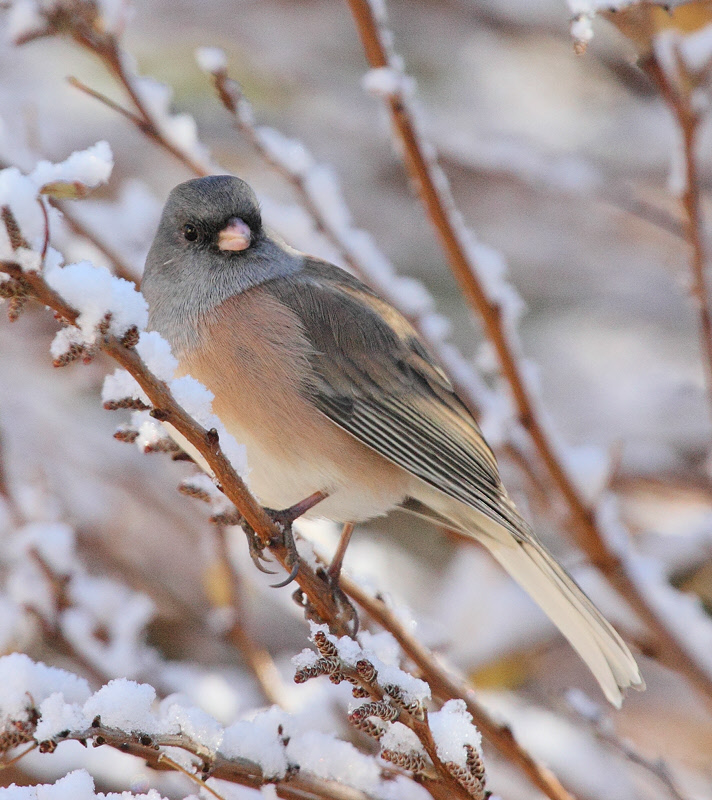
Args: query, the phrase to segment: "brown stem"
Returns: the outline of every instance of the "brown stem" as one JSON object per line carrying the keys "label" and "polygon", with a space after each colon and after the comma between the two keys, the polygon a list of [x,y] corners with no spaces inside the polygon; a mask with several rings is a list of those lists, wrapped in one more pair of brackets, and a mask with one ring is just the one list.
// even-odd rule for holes
{"label": "brown stem", "polygon": [[182,735],[143,736],[139,733],[134,735],[99,724],[83,731],[70,731],[68,735],[57,739],[49,749],[62,741],[92,741],[95,746],[106,745],[144,760],[154,770],[174,770],[174,766],[160,748],[177,748],[196,756],[207,768],[208,776],[256,789],[271,784],[275,786],[278,796],[287,800],[369,800],[369,796],[361,791],[303,773],[289,774],[283,779],[271,780],[256,763],[240,758],[228,758],[215,754],[207,748]]}
{"label": "brown stem", "polygon": [[[618,556],[608,545],[594,515],[570,476],[558,454],[524,378],[522,367],[506,326],[501,306],[490,299],[455,221],[454,203],[444,180],[436,180],[432,166],[405,101],[399,93],[387,97],[394,129],[400,142],[405,164],[446,254],[448,262],[468,303],[478,314],[499,361],[500,369],[509,386],[517,409],[519,420],[530,436],[555,485],[565,500],[580,544],[590,560],[636,612],[658,641],[661,658],[666,665],[680,672],[712,703],[712,678],[687,652],[650,605]],[[348,0],[370,67],[376,68],[391,67],[391,57],[369,0]]]}
{"label": "brown stem", "polygon": [[[216,436],[195,422],[173,398],[166,384],[158,379],[148,370],[135,349],[126,346],[113,335],[104,335],[98,343],[101,349],[113,358],[135,378],[164,422],[168,422],[192,444],[210,465],[225,494],[235,505],[247,523],[287,571],[291,568],[291,552],[284,542],[283,536],[262,507],[257,503],[220,448]],[[340,635],[348,635],[350,629],[335,600],[325,589],[325,581],[306,564],[302,564],[296,580],[311,604],[316,615],[330,624],[334,632]],[[45,282],[41,274],[34,272],[24,272],[20,266],[12,262],[0,261],[0,270],[25,283],[40,302],[52,309],[69,323],[75,324],[79,313]]]}
{"label": "brown stem", "polygon": [[227,633],[227,638],[239,651],[243,659],[251,670],[265,698],[271,704],[285,706],[285,691],[279,672],[269,652],[253,640],[245,626],[245,611],[239,577],[234,568],[227,549],[225,526],[217,526],[217,537],[218,556],[229,577],[230,604],[234,614],[234,620]]}
{"label": "brown stem", "polygon": [[682,76],[679,87],[672,81],[653,52],[640,65],[654,83],[673,116],[682,137],[685,168],[685,183],[681,201],[685,216],[685,231],[691,250],[690,267],[692,278],[691,294],[697,311],[700,345],[703,356],[709,403],[712,411],[712,314],[710,306],[706,258],[703,233],[699,167],[697,160],[697,140],[700,122],[699,113],[695,110],[689,88],[692,82],[681,59],[677,57],[677,67]]}
{"label": "brown stem", "polygon": [[480,729],[487,740],[506,758],[513,763],[543,792],[552,800],[573,800],[572,796],[549,769],[536,761],[516,740],[509,726],[499,723],[478,703],[472,690],[463,682],[443,668],[432,652],[416,639],[382,601],[371,596],[347,576],[342,574],[339,585],[355,602],[396,639],[406,655],[417,665],[423,678],[430,686],[434,696],[443,701],[459,698],[464,700],[476,726]]}
{"label": "brown stem", "polygon": [[80,221],[68,207],[68,203],[52,199],[48,201],[60,211],[66,224],[73,233],[83,238],[103,254],[110,264],[114,274],[139,286],[139,279],[136,273],[122,258],[97,236],[95,232],[89,229],[85,224]]}

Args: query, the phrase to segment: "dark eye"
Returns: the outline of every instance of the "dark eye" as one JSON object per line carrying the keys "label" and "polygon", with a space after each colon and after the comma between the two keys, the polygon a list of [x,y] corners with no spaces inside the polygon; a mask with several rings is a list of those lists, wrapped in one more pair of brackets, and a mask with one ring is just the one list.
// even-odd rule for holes
{"label": "dark eye", "polygon": [[198,240],[198,231],[195,225],[189,223],[184,225],[182,230],[184,236],[186,240],[192,242]]}

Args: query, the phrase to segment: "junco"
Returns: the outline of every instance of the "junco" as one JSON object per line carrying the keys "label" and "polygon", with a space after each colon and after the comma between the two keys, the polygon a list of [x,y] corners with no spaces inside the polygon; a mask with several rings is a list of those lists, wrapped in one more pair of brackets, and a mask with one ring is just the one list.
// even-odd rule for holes
{"label": "junco", "polygon": [[250,486],[265,507],[285,509],[320,491],[328,495],[308,513],[342,522],[359,522],[401,507],[478,539],[539,604],[583,658],[612,704],[621,706],[621,689],[644,686],[637,665],[623,641],[572,579],[539,542],[515,508],[499,478],[496,460],[476,423],[422,343],[416,331],[398,311],[345,271],[280,243],[263,228],[256,195],[244,181],[230,176],[213,176],[184,182],[171,191],[147,259],[142,289],[150,308],[149,326],[168,339],[179,362],[180,373],[193,375],[215,393],[214,409],[230,432],[247,447]]}

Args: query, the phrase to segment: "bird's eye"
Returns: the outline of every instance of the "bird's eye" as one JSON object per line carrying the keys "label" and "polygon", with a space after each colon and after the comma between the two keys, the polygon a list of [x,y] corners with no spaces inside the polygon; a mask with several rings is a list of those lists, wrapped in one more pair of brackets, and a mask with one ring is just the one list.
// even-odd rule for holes
{"label": "bird's eye", "polygon": [[195,225],[189,223],[184,225],[182,230],[184,237],[187,241],[193,242],[197,240],[198,236],[198,231]]}

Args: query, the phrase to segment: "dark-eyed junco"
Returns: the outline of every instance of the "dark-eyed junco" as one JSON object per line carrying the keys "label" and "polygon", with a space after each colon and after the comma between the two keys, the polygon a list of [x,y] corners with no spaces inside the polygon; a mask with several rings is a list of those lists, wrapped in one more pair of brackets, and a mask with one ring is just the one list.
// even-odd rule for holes
{"label": "dark-eyed junco", "polygon": [[229,176],[214,176],[181,183],[170,194],[148,257],[142,287],[150,308],[150,326],[168,339],[179,362],[180,373],[193,375],[215,393],[214,409],[233,436],[247,447],[250,486],[265,507],[285,509],[320,491],[328,495],[309,513],[342,522],[359,522],[401,506],[477,539],[526,590],[555,623],[584,660],[613,704],[620,707],[622,688],[644,685],[637,666],[624,642],[565,571],[539,543],[510,500],[500,480],[496,461],[474,420],[405,317],[344,270],[294,250],[276,240],[263,228],[257,199],[245,181]]}

